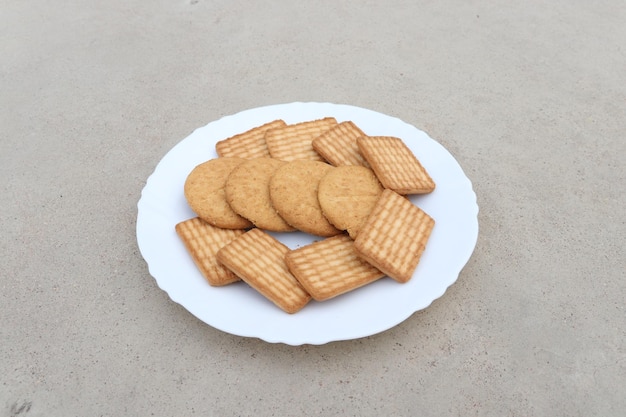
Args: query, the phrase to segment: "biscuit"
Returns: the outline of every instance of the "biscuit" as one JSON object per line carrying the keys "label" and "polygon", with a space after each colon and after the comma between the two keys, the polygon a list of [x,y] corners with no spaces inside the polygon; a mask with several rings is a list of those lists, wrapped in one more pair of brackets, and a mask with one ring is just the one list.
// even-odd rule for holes
{"label": "biscuit", "polygon": [[270,181],[270,196],[272,204],[278,213],[285,221],[298,230],[319,236],[332,236],[341,232],[328,221],[322,212],[318,199],[318,190],[319,182],[324,175],[335,167],[321,161],[299,160],[289,162],[277,169]]}
{"label": "biscuit", "polygon": [[323,214],[337,229],[344,230],[353,238],[357,236],[361,226],[367,218],[382,192],[383,188],[372,170],[363,166],[353,165],[344,165],[331,170],[321,178],[318,190],[318,200]]}
{"label": "biscuit", "polygon": [[354,242],[349,236],[342,234],[298,248],[287,253],[285,257],[286,264],[291,272],[313,298],[318,301],[323,301],[356,289],[372,282],[384,276],[382,272],[356,256],[354,249]]}
{"label": "biscuit", "polygon": [[313,148],[327,161],[334,166],[351,165],[357,165],[369,167],[368,162],[364,159],[359,150],[357,144],[358,137],[367,136],[352,121],[345,121],[338,124],[312,141]]}
{"label": "biscuit", "polygon": [[410,280],[418,264],[436,222],[429,215],[415,205],[408,199],[389,189],[385,189],[354,242],[357,255],[398,282],[404,283]]}
{"label": "biscuit", "polygon": [[236,157],[248,159],[263,157],[270,157],[270,155],[264,137],[267,130],[287,126],[283,120],[278,119],[273,121],[251,129],[247,131],[217,142],[215,146],[217,154],[221,157]]}
{"label": "biscuit", "polygon": [[262,230],[255,228],[243,234],[219,250],[217,254],[217,259],[249,285],[284,311],[291,314],[300,310],[310,301],[311,297],[297,280],[289,271],[283,258],[290,249]]}
{"label": "biscuit", "polygon": [[357,144],[362,155],[368,162],[384,187],[392,190],[400,194],[422,194],[432,192],[435,188],[435,183],[416,157],[401,139],[394,137],[379,136],[375,137],[361,137],[357,139]]}
{"label": "biscuit", "polygon": [[232,170],[226,181],[225,188],[226,200],[235,212],[249,220],[257,227],[271,231],[284,232],[296,230],[281,218],[273,207],[270,199],[269,188],[270,178],[279,167],[287,163],[276,159],[266,158],[256,158],[245,161]]}
{"label": "biscuit", "polygon": [[323,161],[322,157],[313,149],[312,140],[324,133],[337,124],[337,120],[331,117],[327,117],[322,119],[307,121],[289,125],[281,128],[270,129],[265,134],[265,140],[271,157],[285,161],[302,160],[310,160]]}
{"label": "biscuit", "polygon": [[215,158],[198,165],[189,174],[184,185],[184,194],[191,209],[201,218],[213,226],[229,229],[242,229],[251,227],[252,223],[232,210],[225,197],[224,187],[228,176],[233,169],[246,160],[239,158]]}
{"label": "biscuit", "polygon": [[244,233],[244,230],[226,229],[218,228],[211,225],[199,218],[197,217],[178,223],[175,227],[175,230],[191,257],[203,276],[211,286],[222,286],[241,280],[233,272],[226,268],[217,261],[216,254],[222,247],[239,236]]}

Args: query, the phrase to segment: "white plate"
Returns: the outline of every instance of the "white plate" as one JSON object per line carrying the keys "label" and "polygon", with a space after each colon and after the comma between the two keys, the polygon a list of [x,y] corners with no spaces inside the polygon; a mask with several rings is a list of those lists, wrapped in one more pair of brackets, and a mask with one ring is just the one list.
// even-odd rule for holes
{"label": "white plate", "polygon": [[[167,153],[148,180],[138,203],[137,236],[139,248],[160,288],[167,292],[171,299],[185,307],[188,311],[207,324],[228,333],[262,339],[268,342],[294,345],[315,344],[359,338],[379,333],[400,323],[415,312],[425,308],[442,295],[456,279],[473,252],[478,236],[478,207],[472,185],[453,156],[442,146],[423,132],[396,118],[358,107],[325,103],[292,103],[251,109],[222,118],[196,130]],[[317,119],[328,116],[334,117],[339,121],[352,120],[368,135],[392,136],[401,137],[419,159],[437,184],[436,190],[428,195],[410,198],[435,219],[436,224],[414,275],[408,283],[400,284],[387,277],[352,292],[324,302],[311,302],[295,315],[285,313],[242,282],[219,288],[210,287],[198,271],[175,232],[175,224],[195,216],[185,201],[183,186],[188,173],[200,163],[217,156],[215,149],[216,142],[272,120],[281,119],[288,123]],[[289,247],[294,248],[313,241],[314,237],[301,233],[284,233],[276,236]]]}

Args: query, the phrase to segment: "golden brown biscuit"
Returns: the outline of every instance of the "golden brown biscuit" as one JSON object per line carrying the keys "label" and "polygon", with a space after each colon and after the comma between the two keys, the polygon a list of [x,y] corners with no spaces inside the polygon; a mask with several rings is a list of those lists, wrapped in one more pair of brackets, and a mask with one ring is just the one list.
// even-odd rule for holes
{"label": "golden brown biscuit", "polygon": [[222,286],[241,280],[235,274],[217,261],[216,254],[221,248],[231,241],[246,231],[239,229],[224,229],[215,227],[197,217],[178,223],[175,227],[175,229],[200,272],[211,286]]}
{"label": "golden brown biscuit", "polygon": [[356,256],[353,239],[344,234],[340,234],[302,247],[291,251],[286,254],[285,260],[288,267],[291,272],[316,301],[326,300],[368,284],[384,276],[382,272]]}
{"label": "golden brown biscuit", "polygon": [[401,139],[394,137],[379,136],[375,137],[361,137],[357,139],[357,144],[362,155],[368,162],[384,187],[393,190],[400,194],[422,194],[432,192],[435,188],[435,183],[416,157]]}
{"label": "golden brown biscuit", "polygon": [[308,121],[288,125],[284,127],[268,130],[265,134],[265,140],[271,157],[285,161],[302,160],[314,160],[321,161],[322,157],[313,149],[311,141],[337,124],[337,120],[331,117],[321,119]]}
{"label": "golden brown biscuit", "polygon": [[254,228],[238,237],[218,251],[217,256],[219,261],[252,287],[283,310],[290,314],[299,311],[310,301],[311,297],[293,275],[289,271],[283,258],[290,249],[262,230]]}
{"label": "golden brown biscuit", "polygon": [[312,141],[312,146],[323,158],[334,166],[351,165],[357,165],[369,167],[368,162],[364,159],[359,150],[357,144],[357,138],[367,135],[351,121],[345,121],[338,124]]}
{"label": "golden brown biscuit", "polygon": [[320,181],[318,191],[318,200],[324,216],[337,228],[341,230],[346,230],[353,239],[357,236],[361,226],[365,221],[376,203],[383,189],[374,172],[368,168],[356,165],[343,165],[335,168],[324,175]]}
{"label": "golden brown biscuit", "polygon": [[272,205],[270,198],[269,185],[271,177],[278,168],[287,163],[276,159],[268,158],[254,158],[246,161],[235,167],[228,177],[225,186],[226,200],[235,212],[249,220],[257,227],[271,231],[284,232],[296,230],[281,218]]}
{"label": "golden brown biscuit", "polygon": [[215,146],[217,154],[221,157],[236,157],[248,159],[263,157],[270,157],[264,137],[267,130],[287,126],[283,120],[278,119],[273,121],[251,129],[247,131],[217,142]]}
{"label": "golden brown biscuit", "polygon": [[215,158],[198,165],[189,174],[184,185],[184,194],[191,209],[201,218],[213,226],[230,229],[242,229],[251,227],[252,223],[232,210],[226,199],[224,189],[227,177],[233,169],[246,160],[239,158]]}
{"label": "golden brown biscuit", "polygon": [[404,283],[410,280],[418,264],[434,226],[435,222],[429,215],[416,206],[412,204],[410,200],[389,189],[385,189],[354,242],[357,255],[389,276],[399,282]]}
{"label": "golden brown biscuit", "polygon": [[318,199],[318,188],[320,179],[329,171],[336,168],[324,162],[307,160],[290,161],[277,169],[270,181],[270,196],[272,204],[282,218],[293,227],[304,232],[319,236],[332,236],[341,232],[330,223],[323,214]]}

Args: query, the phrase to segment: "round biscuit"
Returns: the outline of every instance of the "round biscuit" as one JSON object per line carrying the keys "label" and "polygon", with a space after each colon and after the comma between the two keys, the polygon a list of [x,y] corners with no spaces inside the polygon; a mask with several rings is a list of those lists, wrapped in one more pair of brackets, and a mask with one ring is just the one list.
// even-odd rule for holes
{"label": "round biscuit", "polygon": [[375,205],[383,190],[382,186],[372,170],[363,166],[353,165],[338,166],[329,172],[321,178],[318,191],[318,198],[323,214],[336,228],[347,231],[350,236],[354,239]]}
{"label": "round biscuit", "polygon": [[318,199],[318,187],[320,179],[329,171],[336,168],[324,162],[309,160],[298,160],[289,162],[276,170],[270,181],[270,197],[273,205],[281,217],[298,230],[318,236],[332,236],[342,232],[334,227],[323,215]]}
{"label": "round biscuit", "polygon": [[225,197],[224,187],[229,174],[237,166],[246,160],[237,158],[222,157],[212,159],[196,166],[187,177],[184,186],[184,195],[191,209],[202,219],[214,226],[227,229],[243,229],[251,227],[252,223],[232,210]]}
{"label": "round biscuit", "polygon": [[296,229],[288,224],[276,211],[271,202],[269,188],[270,179],[274,172],[286,162],[270,158],[254,158],[246,161],[235,167],[226,180],[225,189],[226,200],[235,212],[249,220],[257,227],[268,231],[285,232],[293,231]]}

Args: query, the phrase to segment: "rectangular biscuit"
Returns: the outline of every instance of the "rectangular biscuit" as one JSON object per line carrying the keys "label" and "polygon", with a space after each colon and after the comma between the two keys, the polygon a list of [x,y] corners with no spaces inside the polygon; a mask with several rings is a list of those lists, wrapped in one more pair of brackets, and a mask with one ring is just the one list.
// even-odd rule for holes
{"label": "rectangular biscuit", "polygon": [[435,224],[434,219],[406,198],[389,189],[385,189],[370,214],[355,240],[355,250],[357,255],[389,276],[399,282],[404,283],[410,280],[418,264]]}
{"label": "rectangular biscuit", "polygon": [[331,117],[327,117],[322,119],[307,121],[288,125],[281,128],[270,129],[265,134],[265,140],[271,157],[285,161],[302,160],[312,160],[323,161],[323,158],[313,149],[312,140],[324,133],[337,124],[336,118]]}
{"label": "rectangular biscuit", "polygon": [[267,130],[287,126],[283,120],[278,119],[253,128],[244,132],[217,142],[215,148],[219,157],[237,157],[247,159],[251,159],[265,157],[270,157],[270,155],[265,140],[265,134]]}
{"label": "rectangular biscuit", "polygon": [[293,275],[289,272],[284,259],[289,249],[276,239],[258,228],[254,228],[243,234],[219,250],[217,254],[217,259],[249,285],[286,312],[291,314],[300,310],[310,301],[311,297]]}
{"label": "rectangular biscuit", "polygon": [[351,121],[345,121],[338,124],[312,141],[313,148],[327,161],[334,166],[351,165],[359,165],[369,167],[368,162],[364,159],[359,150],[357,143],[358,138],[366,135],[358,126]]}
{"label": "rectangular biscuit", "polygon": [[384,276],[382,272],[356,256],[353,239],[344,234],[324,239],[288,252],[285,258],[288,267],[291,272],[316,301],[326,300],[368,284]]}
{"label": "rectangular biscuit", "polygon": [[384,136],[362,137],[357,139],[357,145],[362,155],[366,159],[384,187],[392,190],[400,194],[422,194],[432,192],[435,188],[435,184],[431,177],[413,153],[400,138]]}
{"label": "rectangular biscuit", "polygon": [[241,280],[237,276],[218,262],[216,258],[216,253],[225,245],[245,232],[243,230],[227,229],[223,229],[213,226],[197,217],[178,223],[175,227],[176,232],[183,242],[187,250],[190,254],[194,262],[207,282],[213,286],[222,286]]}

